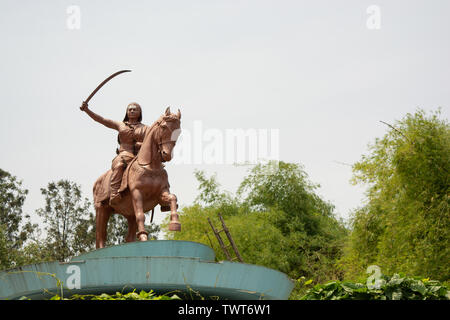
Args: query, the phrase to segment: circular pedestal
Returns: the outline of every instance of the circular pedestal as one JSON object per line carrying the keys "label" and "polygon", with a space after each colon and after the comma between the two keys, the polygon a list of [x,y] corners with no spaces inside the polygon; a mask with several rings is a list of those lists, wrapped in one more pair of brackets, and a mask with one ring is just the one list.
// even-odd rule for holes
{"label": "circular pedestal", "polygon": [[204,298],[217,297],[224,299],[287,299],[295,284],[284,273],[260,266],[226,261],[214,262],[214,253],[212,249],[200,243],[185,241],[156,240],[152,241],[130,243],[92,251],[74,258],[68,263],[51,262],[30,265],[6,271],[0,273],[0,299],[17,299],[23,296],[33,299],[44,299],[61,292],[57,285],[57,278],[63,282],[63,292],[65,297],[75,294],[93,294],[122,292],[136,290],[153,290],[159,294],[163,294],[176,291],[198,294]]}
{"label": "circular pedestal", "polygon": [[204,244],[188,241],[164,240],[154,240],[143,242],[137,241],[99,249],[80,255],[71,259],[73,261],[99,258],[116,257],[173,257],[196,258],[208,261],[215,261],[215,255],[214,250]]}

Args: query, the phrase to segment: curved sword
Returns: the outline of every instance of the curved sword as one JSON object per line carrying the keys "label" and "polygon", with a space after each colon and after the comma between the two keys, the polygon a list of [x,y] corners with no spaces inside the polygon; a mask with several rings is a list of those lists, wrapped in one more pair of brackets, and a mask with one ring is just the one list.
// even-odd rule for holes
{"label": "curved sword", "polygon": [[86,103],[90,102],[89,101],[95,94],[100,88],[113,78],[118,75],[122,73],[129,72],[131,72],[131,70],[121,70],[111,75],[107,78],[101,83],[97,86],[97,87],[88,97],[84,102]]}

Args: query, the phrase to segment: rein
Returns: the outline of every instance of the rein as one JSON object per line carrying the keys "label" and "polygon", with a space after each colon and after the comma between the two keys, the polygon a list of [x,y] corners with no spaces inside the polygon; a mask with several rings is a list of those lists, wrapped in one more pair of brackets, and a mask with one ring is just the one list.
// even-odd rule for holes
{"label": "rein", "polygon": [[[162,138],[159,139],[159,140],[157,153],[161,154],[161,149],[162,145],[169,143],[174,143],[174,141],[170,140],[162,141]],[[151,130],[155,130],[160,129],[160,124],[161,126],[162,121],[158,121],[149,129]],[[151,160],[149,163],[143,164],[139,163],[139,159],[137,159],[137,163],[142,167],[145,167],[151,164],[152,162]]]}

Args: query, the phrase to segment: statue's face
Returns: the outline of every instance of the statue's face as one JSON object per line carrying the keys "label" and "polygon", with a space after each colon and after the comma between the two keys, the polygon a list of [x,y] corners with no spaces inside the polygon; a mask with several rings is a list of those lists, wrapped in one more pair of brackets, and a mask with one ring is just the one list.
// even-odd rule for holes
{"label": "statue's face", "polygon": [[132,119],[134,120],[139,118],[141,113],[140,110],[140,108],[134,105],[129,105],[127,109],[127,113],[128,119],[132,120]]}

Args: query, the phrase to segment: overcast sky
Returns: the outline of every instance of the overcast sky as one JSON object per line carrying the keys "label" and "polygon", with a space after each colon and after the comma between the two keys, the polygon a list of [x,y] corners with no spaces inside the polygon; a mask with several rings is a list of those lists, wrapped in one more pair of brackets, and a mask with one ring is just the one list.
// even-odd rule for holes
{"label": "overcast sky", "polygon": [[[214,129],[224,133],[228,129],[279,130],[279,160],[302,164],[312,182],[320,184],[319,194],[334,204],[338,215],[347,219],[351,210],[362,204],[364,188],[350,185],[351,167],[367,150],[367,146],[390,129],[379,120],[392,123],[419,108],[429,111],[442,107],[442,117],[448,118],[450,102],[450,1],[366,1],[362,0],[348,1],[212,1],[9,1],[1,0],[0,5],[0,85],[1,103],[0,130],[1,148],[0,167],[23,180],[23,185],[30,191],[25,204],[25,212],[32,214],[45,203],[39,189],[51,181],[69,179],[81,185],[85,196],[92,200],[92,186],[97,177],[110,168],[115,153],[117,133],[95,122],[78,109],[81,103],[104,78],[121,69],[133,70],[114,79],[99,91],[89,103],[91,110],[107,118],[122,121],[128,103],[134,101],[142,104],[144,124],[152,124],[169,105],[182,111],[182,128],[192,133],[195,121],[201,121],[203,132]],[[180,206],[191,204],[197,194],[197,184],[193,174],[194,169],[205,170],[208,175],[215,173],[223,188],[234,193],[250,166],[169,163],[166,167],[172,192],[178,196]],[[157,209],[156,222],[164,218]]]}

